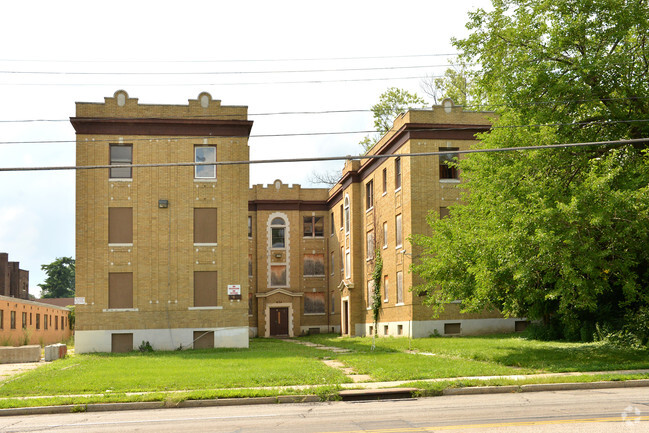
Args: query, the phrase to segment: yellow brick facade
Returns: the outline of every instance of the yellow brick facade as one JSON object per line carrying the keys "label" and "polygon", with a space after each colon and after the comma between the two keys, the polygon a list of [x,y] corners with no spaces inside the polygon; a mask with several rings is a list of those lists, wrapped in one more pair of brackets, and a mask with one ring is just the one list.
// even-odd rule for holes
{"label": "yellow brick facade", "polygon": [[[459,176],[442,175],[439,156],[411,157],[407,154],[435,152],[449,148],[466,150],[475,142],[474,135],[490,128],[489,113],[467,112],[447,100],[429,110],[412,110],[396,118],[393,129],[370,150],[369,155],[386,155],[379,159],[347,160],[339,183],[329,190],[286,185],[280,181],[249,188],[248,164],[216,166],[216,179],[194,179],[194,166],[134,167],[131,179],[109,179],[108,168],[77,171],[77,347],[79,351],[110,351],[115,337],[130,336],[134,347],[147,340],[158,350],[192,346],[201,332],[209,333],[209,346],[247,347],[248,336],[292,336],[316,332],[337,332],[347,335],[365,335],[374,331],[368,286],[375,261],[371,244],[380,250],[383,261],[382,302],[376,334],[419,337],[434,334],[469,334],[514,331],[515,319],[503,319],[496,311],[472,315],[459,314],[460,304],[449,304],[437,319],[410,289],[420,282],[408,269],[419,252],[410,245],[410,235],[429,232],[425,219],[429,211],[438,212],[459,201]],[[120,90],[102,104],[77,103],[77,116],[71,120],[77,131],[77,166],[108,166],[110,144],[131,144],[133,165],[194,162],[194,146],[216,146],[217,161],[247,161],[250,127],[246,107],[227,107],[204,92],[186,106],[143,105]],[[109,208],[132,208],[133,224],[132,243],[120,244],[109,243]],[[109,308],[109,277],[111,273],[133,273],[133,303],[126,308]],[[194,243],[195,209],[217,208],[217,242],[212,244]],[[207,307],[194,306],[195,272],[217,272],[217,304]],[[241,286],[241,297],[228,297],[228,284]],[[401,223],[401,242],[397,241],[397,224]],[[167,200],[168,207],[159,208],[159,200]]]}
{"label": "yellow brick facade", "polygon": [[[214,332],[214,346],[248,347],[247,299],[248,285],[245,238],[248,183],[248,164],[217,166],[215,179],[195,179],[192,166],[135,167],[130,178],[110,179],[108,169],[78,170],[76,186],[76,214],[77,306],[76,343],[78,351],[110,351],[112,334],[132,334],[134,347],[147,340],[156,348],[170,350],[182,347],[192,347],[195,331]],[[132,164],[149,164],[194,162],[194,146],[216,146],[216,161],[247,161],[249,157],[247,140],[252,122],[247,121],[247,107],[225,107],[205,93],[185,106],[142,105],[121,91],[101,104],[78,103],[76,115],[72,122],[77,132],[77,166],[105,166],[109,164],[109,148],[111,144],[124,144],[132,146]],[[113,244],[109,243],[109,209],[113,207],[132,209],[132,242]],[[195,208],[216,208],[217,241],[207,245],[194,243],[194,212]],[[195,271],[217,271],[216,305],[197,308],[194,304],[194,275]],[[132,273],[132,304],[125,308],[110,308],[109,303],[109,273]],[[241,299],[229,299],[227,285],[241,285]],[[159,208],[159,200],[167,200],[168,207]]]}

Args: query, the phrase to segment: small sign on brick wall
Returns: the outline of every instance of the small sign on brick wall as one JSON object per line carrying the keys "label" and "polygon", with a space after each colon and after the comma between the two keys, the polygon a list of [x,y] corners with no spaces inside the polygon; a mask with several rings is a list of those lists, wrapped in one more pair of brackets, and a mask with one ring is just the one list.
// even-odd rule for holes
{"label": "small sign on brick wall", "polygon": [[228,291],[228,297],[230,301],[237,300],[241,301],[241,286],[239,285],[228,285],[227,289]]}

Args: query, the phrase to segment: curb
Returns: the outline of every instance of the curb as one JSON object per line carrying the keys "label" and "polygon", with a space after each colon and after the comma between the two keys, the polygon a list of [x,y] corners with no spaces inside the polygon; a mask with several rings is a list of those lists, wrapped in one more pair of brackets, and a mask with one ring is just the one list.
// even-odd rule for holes
{"label": "curb", "polygon": [[[0,417],[7,416],[17,416],[47,414],[60,414],[80,412],[96,412],[113,411],[211,407],[243,405],[308,403],[323,402],[322,398],[315,395],[296,395],[290,396],[212,399],[204,400],[187,400],[175,403],[159,401],[155,402],[103,403],[72,405],[31,407],[6,409],[0,409]],[[638,380],[597,382],[539,384],[496,386],[458,388],[444,389],[439,395],[445,396],[511,393],[600,389],[649,387],[649,379]],[[421,390],[417,388],[385,388],[383,389],[361,389],[340,391],[338,395],[342,401],[358,401],[413,398]]]}

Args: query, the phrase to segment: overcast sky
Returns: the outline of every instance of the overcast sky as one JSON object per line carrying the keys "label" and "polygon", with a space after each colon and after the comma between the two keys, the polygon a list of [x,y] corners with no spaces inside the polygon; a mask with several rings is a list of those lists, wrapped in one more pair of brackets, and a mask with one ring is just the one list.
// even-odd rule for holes
{"label": "overcast sky", "polygon": [[[101,102],[120,88],[144,104],[185,104],[205,90],[225,105],[247,105],[254,124],[249,142],[251,159],[345,155],[358,153],[362,133],[280,137],[285,134],[372,130],[371,112],[262,115],[270,113],[369,109],[387,87],[397,86],[425,96],[421,88],[422,77],[442,75],[453,53],[450,37],[465,37],[468,11],[489,7],[489,0],[421,1],[243,1],[239,2],[195,1],[61,1],[3,1],[0,7],[0,167],[75,165],[74,131],[67,119],[75,114],[75,102]],[[45,172],[0,172],[0,250],[30,272],[30,293],[39,297],[45,275],[39,267],[61,256],[74,256],[74,172],[49,171]],[[326,164],[252,165],[250,184],[269,184],[278,178],[287,183],[314,186],[308,182],[310,172],[340,169],[342,162]]]}

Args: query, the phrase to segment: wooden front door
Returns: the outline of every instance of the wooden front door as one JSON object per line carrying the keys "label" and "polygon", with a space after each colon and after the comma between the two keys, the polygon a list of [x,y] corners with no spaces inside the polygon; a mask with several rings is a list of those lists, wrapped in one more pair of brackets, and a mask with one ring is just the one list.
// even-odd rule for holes
{"label": "wooden front door", "polygon": [[288,311],[288,307],[279,307],[275,308],[270,308],[270,336],[285,336],[289,335]]}

